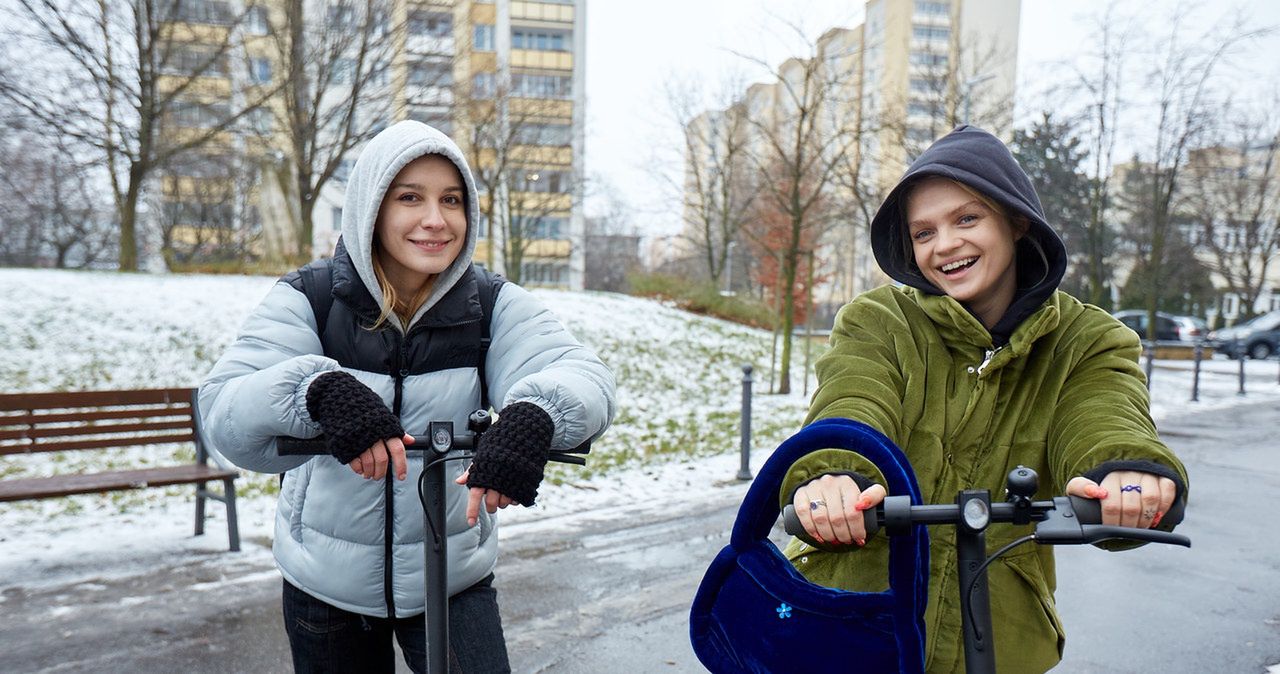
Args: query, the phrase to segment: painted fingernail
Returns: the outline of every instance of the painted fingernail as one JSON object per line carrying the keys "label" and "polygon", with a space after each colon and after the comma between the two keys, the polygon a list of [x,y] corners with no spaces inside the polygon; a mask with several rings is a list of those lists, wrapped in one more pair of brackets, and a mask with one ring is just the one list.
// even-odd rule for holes
{"label": "painted fingernail", "polygon": [[859,547],[861,547],[865,546],[865,542],[866,542],[865,538],[859,538],[854,540]]}
{"label": "painted fingernail", "polygon": [[1155,516],[1152,521],[1151,526],[1153,528],[1159,525],[1160,521],[1161,521],[1164,514],[1163,512],[1157,512]]}
{"label": "painted fingernail", "polygon": [[819,534],[814,533],[814,537],[819,543],[826,544],[826,542],[823,537]]}
{"label": "painted fingernail", "polygon": [[872,507],[872,503],[870,498],[863,498],[855,507],[857,511],[861,512]]}

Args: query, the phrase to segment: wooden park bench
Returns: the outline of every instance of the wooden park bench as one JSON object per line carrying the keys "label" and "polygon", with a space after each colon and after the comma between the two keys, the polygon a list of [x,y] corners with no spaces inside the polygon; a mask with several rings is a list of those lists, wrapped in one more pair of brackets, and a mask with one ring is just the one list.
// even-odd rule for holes
{"label": "wooden park bench", "polygon": [[[239,551],[240,545],[236,512],[234,480],[239,473],[211,458],[204,444],[196,405],[195,388],[0,394],[0,457],[57,452],[106,449],[174,443],[194,443],[196,454],[194,463],[102,472],[56,473],[58,464],[51,463],[56,474],[45,477],[0,479],[0,502],[50,498],[81,494],[186,484],[195,484],[195,535],[203,535],[206,498],[221,501],[226,505],[230,550]],[[222,481],[222,493],[208,491],[206,483]]]}

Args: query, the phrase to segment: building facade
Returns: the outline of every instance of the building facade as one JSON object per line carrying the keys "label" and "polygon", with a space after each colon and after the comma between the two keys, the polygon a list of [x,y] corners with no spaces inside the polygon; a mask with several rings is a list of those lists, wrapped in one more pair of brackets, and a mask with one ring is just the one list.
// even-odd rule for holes
{"label": "building facade", "polygon": [[[211,232],[253,239],[254,255],[307,248],[296,240],[298,212],[298,146],[281,127],[289,111],[282,102],[301,73],[316,97],[318,146],[341,135],[345,123],[372,132],[403,119],[417,119],[443,130],[462,146],[475,173],[482,213],[476,260],[527,285],[582,288],[585,244],[583,211],[585,0],[387,0],[373,3],[314,0],[262,0],[244,5],[216,0],[185,0],[183,16],[174,18],[194,37],[213,31],[240,31],[236,50],[226,53],[226,65],[208,70],[205,99],[184,123],[197,129],[218,119],[207,107],[252,96],[253,88],[273,87],[279,94],[200,151],[188,163],[192,168],[165,171],[160,212],[178,214],[189,226],[175,230],[189,237]],[[362,147],[347,150],[313,201],[310,249],[314,257],[330,254],[340,232],[345,177]],[[306,17],[298,37],[333,44],[324,64],[304,63],[291,72],[282,60],[279,35],[291,11]],[[344,101],[357,95],[364,102],[350,119],[341,116]],[[206,156],[226,157],[227,171],[214,171]],[[209,174],[202,189],[183,171]],[[342,31],[360,33],[361,39],[341,40]],[[223,224],[212,228],[207,218],[217,216]],[[312,164],[320,171],[324,162],[313,157]],[[238,198],[244,205],[227,206]]]}
{"label": "building facade", "polygon": [[[887,280],[878,270],[866,238],[871,216],[907,166],[927,146],[959,124],[970,123],[986,128],[1006,140],[1011,139],[1020,7],[1020,0],[868,0],[862,25],[830,29],[814,42],[811,55],[786,61],[775,70],[773,81],[751,85],[733,108],[710,112],[694,120],[690,128],[737,114],[756,120],[747,127],[760,130],[762,118],[795,124],[802,114],[809,114],[822,133],[814,133],[817,155],[836,156],[822,187],[827,209],[816,256],[821,281],[815,288],[815,303],[838,305]],[[696,208],[714,200],[711,195],[690,193],[698,185],[715,184],[713,177],[696,174],[718,169],[705,158],[724,148],[706,147],[686,151],[685,254],[693,256],[706,239],[696,228],[706,226]],[[764,139],[757,137],[746,142],[750,152],[759,152]],[[818,112],[801,113],[808,106]]]}

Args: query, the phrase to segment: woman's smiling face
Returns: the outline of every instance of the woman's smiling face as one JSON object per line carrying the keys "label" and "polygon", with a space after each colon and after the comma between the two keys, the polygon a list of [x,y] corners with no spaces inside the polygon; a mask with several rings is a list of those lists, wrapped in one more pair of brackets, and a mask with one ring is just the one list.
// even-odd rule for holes
{"label": "woman's smiling face", "polygon": [[375,235],[384,255],[380,257],[385,274],[397,292],[408,298],[426,283],[449,267],[458,256],[466,240],[466,211],[464,182],[456,166],[448,158],[433,154],[417,158],[404,167],[393,180],[383,200],[375,227]]}
{"label": "woman's smiling face", "polygon": [[911,189],[906,201],[907,232],[916,263],[926,279],[947,295],[966,305],[989,329],[1001,318],[1011,303],[1016,290],[1015,244],[1018,237],[1008,219],[952,180],[936,177],[926,179]]}

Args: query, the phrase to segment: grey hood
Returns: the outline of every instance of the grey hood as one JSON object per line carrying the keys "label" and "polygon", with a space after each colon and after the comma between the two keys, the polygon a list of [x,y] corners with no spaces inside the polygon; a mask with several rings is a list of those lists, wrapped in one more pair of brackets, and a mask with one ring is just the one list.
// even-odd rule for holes
{"label": "grey hood", "polygon": [[424,155],[437,154],[450,159],[459,170],[465,185],[467,227],[465,242],[457,258],[436,280],[431,293],[409,323],[413,324],[456,284],[471,264],[477,241],[476,224],[479,220],[478,198],[473,176],[460,148],[442,132],[421,122],[406,120],[390,126],[371,139],[359,156],[349,176],[342,215],[342,239],[359,277],[376,302],[381,305],[383,297],[372,266],[372,248],[375,224],[384,195],[395,177],[407,164]]}

